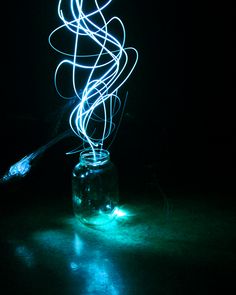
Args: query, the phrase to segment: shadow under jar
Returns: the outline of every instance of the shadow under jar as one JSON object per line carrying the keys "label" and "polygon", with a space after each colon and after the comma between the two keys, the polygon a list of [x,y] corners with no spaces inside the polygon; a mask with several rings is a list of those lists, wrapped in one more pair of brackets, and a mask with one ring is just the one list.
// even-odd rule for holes
{"label": "shadow under jar", "polygon": [[93,150],[92,149],[81,151],[79,163],[74,167],[72,175],[72,197],[74,214],[81,222],[87,225],[94,226],[103,225],[113,220],[115,211],[118,204],[119,198],[118,180],[116,167],[114,165],[110,160],[110,155],[108,151],[103,149],[97,149]]}

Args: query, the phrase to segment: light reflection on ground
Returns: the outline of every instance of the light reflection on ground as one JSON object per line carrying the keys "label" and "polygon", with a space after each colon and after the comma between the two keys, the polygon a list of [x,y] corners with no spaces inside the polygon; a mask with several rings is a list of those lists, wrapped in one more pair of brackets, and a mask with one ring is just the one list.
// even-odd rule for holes
{"label": "light reflection on ground", "polygon": [[[42,277],[46,282],[48,275],[56,274],[53,284],[57,288],[57,282],[63,279],[63,294],[87,295],[92,294],[106,294],[117,295],[136,294],[134,289],[138,281],[143,274],[141,270],[143,262],[150,264],[150,270],[158,263],[163,268],[166,264],[166,260],[183,262],[196,264],[203,261],[209,265],[209,262],[222,260],[224,264],[231,263],[233,255],[230,246],[233,239],[232,226],[234,218],[233,210],[224,212],[220,208],[211,211],[207,209],[213,205],[185,200],[183,203],[177,202],[167,206],[160,204],[129,204],[121,206],[114,222],[97,228],[91,228],[82,224],[71,214],[65,216],[63,207],[57,207],[49,205],[20,212],[18,216],[11,216],[5,223],[5,239],[14,256],[11,268],[19,270],[20,282],[27,286],[29,277],[37,287]],[[140,277],[136,279],[136,269],[140,269]],[[163,271],[159,273],[161,282]],[[226,248],[222,253],[222,247]],[[128,273],[132,275],[127,278]],[[130,290],[126,291],[129,285]]]}

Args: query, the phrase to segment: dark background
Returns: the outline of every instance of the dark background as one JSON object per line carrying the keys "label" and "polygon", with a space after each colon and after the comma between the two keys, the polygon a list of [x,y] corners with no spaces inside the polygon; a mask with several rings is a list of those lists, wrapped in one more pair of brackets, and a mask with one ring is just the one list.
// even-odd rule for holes
{"label": "dark background", "polygon": [[[234,36],[232,20],[232,7],[228,4],[207,1],[194,3],[190,1],[137,1],[113,0],[107,13],[119,16],[125,24],[127,32],[127,46],[133,46],[138,49],[140,56],[137,67],[123,89],[129,93],[126,109],[117,137],[110,149],[112,159],[119,171],[121,191],[140,192],[157,191],[161,188],[166,191],[217,192],[233,195],[235,188],[233,156],[235,149],[235,110],[233,106],[235,95],[232,78],[234,65],[232,46]],[[49,47],[47,38],[51,31],[60,24],[57,14],[57,1],[13,1],[2,7],[2,15],[6,21],[2,22],[1,39],[1,139],[0,170],[1,176],[9,166],[47,142],[59,133],[68,128],[68,111],[63,100],[56,93],[53,82],[54,70],[61,57]],[[25,179],[14,185],[19,192],[35,187],[44,192],[58,192],[67,197],[70,191],[70,174],[73,167],[78,161],[78,155],[66,156],[65,152],[76,146],[76,140],[70,138],[62,141],[47,151]]]}
{"label": "dark background", "polygon": [[[114,0],[107,10],[108,16],[117,15],[123,20],[127,31],[127,46],[136,46],[140,55],[137,67],[123,88],[123,93],[129,93],[124,116],[115,140],[110,149],[112,160],[118,168],[121,203],[133,209],[118,233],[107,231],[107,240],[102,238],[102,232],[73,226],[71,192],[71,172],[80,155],[66,156],[66,152],[77,146],[78,142],[74,137],[62,140],[45,152],[35,163],[27,176],[0,184],[1,205],[0,210],[1,288],[8,287],[6,293],[37,294],[43,290],[51,294],[77,294],[96,279],[100,264],[113,263],[124,284],[124,294],[215,294],[216,290],[228,295],[235,286],[235,164],[233,160],[235,149],[235,118],[233,78],[234,58],[232,45],[234,40],[232,5],[221,2],[174,0],[160,1]],[[60,25],[57,13],[57,0],[23,1],[11,0],[1,5],[1,55],[0,158],[0,177],[14,163],[37,149],[68,128],[68,118],[70,107],[56,93],[53,82],[54,71],[61,58],[48,44],[48,36],[54,28]],[[75,255],[74,235],[77,231],[86,249],[81,256]],[[77,263],[84,262],[85,267],[73,273],[68,269],[73,257]],[[111,268],[111,283],[120,284]],[[96,263],[97,271],[91,268]],[[92,271],[92,278],[88,274],[88,270]],[[126,238],[132,243],[126,245]],[[146,250],[145,244],[152,246]],[[33,265],[28,265],[33,257]]]}

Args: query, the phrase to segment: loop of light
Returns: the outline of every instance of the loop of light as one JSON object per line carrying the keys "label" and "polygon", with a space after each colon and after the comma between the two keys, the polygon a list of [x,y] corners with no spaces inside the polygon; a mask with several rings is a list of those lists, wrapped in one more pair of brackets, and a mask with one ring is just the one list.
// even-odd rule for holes
{"label": "loop of light", "polygon": [[[98,0],[67,0],[70,4],[70,17],[66,17],[62,5],[63,0],[59,0],[58,9],[58,14],[63,23],[52,32],[49,37],[49,43],[56,51],[64,55],[65,59],[60,62],[55,71],[54,81],[56,89],[60,96],[66,99],[76,99],[76,105],[72,111],[69,120],[70,126],[73,132],[83,141],[84,145],[91,148],[94,153],[95,148],[103,148],[104,140],[108,138],[115,128],[113,118],[118,112],[121,106],[121,101],[118,95],[119,88],[124,84],[131,74],[138,60],[138,53],[136,49],[132,47],[125,47],[125,41],[126,35],[124,26],[121,20],[115,16],[106,21],[102,10],[109,5],[112,0],[106,0],[100,5]],[[70,65],[72,76],[72,85],[74,95],[69,97],[65,95],[59,90],[58,81],[59,72],[61,68]],[[73,35],[73,49],[70,53],[53,45],[52,38],[55,34],[64,29],[68,32]],[[80,38],[88,38],[91,43],[91,48],[98,48],[97,53],[87,54],[81,53],[80,44]],[[82,91],[80,90],[79,83],[82,78],[78,75],[79,71],[87,72],[87,79]],[[94,10],[85,13],[85,3],[93,1]],[[119,39],[113,36],[110,29],[115,25],[119,28]],[[135,56],[129,64],[131,53]]]}

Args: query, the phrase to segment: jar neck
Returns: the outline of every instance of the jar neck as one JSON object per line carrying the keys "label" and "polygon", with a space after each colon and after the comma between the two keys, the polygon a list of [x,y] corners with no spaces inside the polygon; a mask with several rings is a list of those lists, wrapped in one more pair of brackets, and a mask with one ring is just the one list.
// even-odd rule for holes
{"label": "jar neck", "polygon": [[106,164],[110,159],[110,154],[107,150],[103,149],[86,149],[80,153],[80,163],[83,165],[95,166],[94,167]]}

